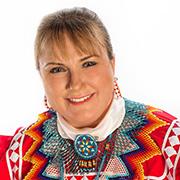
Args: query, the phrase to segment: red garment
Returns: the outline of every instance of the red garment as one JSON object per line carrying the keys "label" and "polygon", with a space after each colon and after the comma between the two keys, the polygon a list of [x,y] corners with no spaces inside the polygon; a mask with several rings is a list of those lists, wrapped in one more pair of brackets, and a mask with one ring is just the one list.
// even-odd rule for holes
{"label": "red garment", "polygon": [[1,158],[1,157],[6,151],[9,146],[12,139],[12,136],[8,136],[2,135],[0,137],[0,160]]}
{"label": "red garment", "polygon": [[[132,149],[118,157],[111,158],[103,168],[103,172],[107,173],[106,178],[111,177],[111,179],[123,179],[144,180],[142,179],[170,180],[174,179],[179,180],[180,178],[180,121],[164,111],[148,106],[148,112],[146,115],[147,123],[138,131],[133,135],[136,141],[132,143]],[[4,180],[19,179],[31,180],[46,179],[53,179],[46,175],[48,174],[43,175],[43,171],[53,176],[58,176],[60,173],[56,167],[48,166],[49,161],[48,157],[44,156],[39,150],[43,143],[43,133],[42,129],[44,122],[48,121],[52,114],[47,112],[40,115],[39,120],[29,128],[26,130],[20,128],[13,138],[8,136],[7,137],[3,136],[0,137],[0,179]],[[66,179],[82,179],[83,175],[70,174],[66,174]],[[86,175],[87,180],[94,179],[96,175],[92,173]],[[140,149],[135,149],[134,145],[138,145]],[[124,178],[126,173],[129,173],[128,178]],[[105,178],[102,174],[101,179]],[[114,176],[109,175],[114,173]],[[119,174],[123,176],[120,178]]]}

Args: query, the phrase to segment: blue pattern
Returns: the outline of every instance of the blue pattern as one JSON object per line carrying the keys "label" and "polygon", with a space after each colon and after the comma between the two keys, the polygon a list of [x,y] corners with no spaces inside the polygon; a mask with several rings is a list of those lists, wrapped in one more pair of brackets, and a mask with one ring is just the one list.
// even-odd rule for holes
{"label": "blue pattern", "polygon": [[[125,99],[125,108],[126,110],[125,117],[120,127],[118,128],[117,133],[115,145],[113,152],[111,152],[111,157],[115,156],[119,158],[119,160],[126,170],[126,174],[121,174],[117,176],[119,177],[113,176],[107,176],[107,179],[122,180],[126,179],[131,179],[133,176],[133,172],[130,164],[128,164],[127,157],[134,153],[138,152],[143,150],[143,146],[135,137],[137,132],[144,126],[148,123],[148,121],[145,116],[147,112],[146,106],[142,104],[138,103]],[[78,159],[74,158],[76,156],[73,150],[73,142],[64,139],[60,136],[58,132],[56,123],[57,117],[55,112],[49,112],[52,114],[52,118],[46,121],[43,125],[43,134],[44,132],[43,139],[44,139],[42,145],[39,150],[42,153],[50,160],[42,174],[47,177],[46,168],[52,164],[56,164],[59,168],[60,174],[64,174],[64,165],[63,161],[64,157],[68,158],[68,162],[73,164],[72,170],[71,168],[72,173],[88,173],[84,170],[82,171],[77,169],[78,163]],[[74,161],[72,162],[73,157]],[[101,160],[104,161],[104,159]],[[56,177],[50,177],[55,178]]]}

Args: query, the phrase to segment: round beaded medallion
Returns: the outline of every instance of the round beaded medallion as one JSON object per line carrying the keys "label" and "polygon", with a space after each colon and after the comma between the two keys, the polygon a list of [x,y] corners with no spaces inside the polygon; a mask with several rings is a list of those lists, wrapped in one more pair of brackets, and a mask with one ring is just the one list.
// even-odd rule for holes
{"label": "round beaded medallion", "polygon": [[92,136],[88,134],[83,134],[81,135],[77,135],[75,140],[74,143],[75,150],[78,155],[82,158],[87,160],[90,159],[94,158],[97,153],[98,147],[96,141],[93,136]]}

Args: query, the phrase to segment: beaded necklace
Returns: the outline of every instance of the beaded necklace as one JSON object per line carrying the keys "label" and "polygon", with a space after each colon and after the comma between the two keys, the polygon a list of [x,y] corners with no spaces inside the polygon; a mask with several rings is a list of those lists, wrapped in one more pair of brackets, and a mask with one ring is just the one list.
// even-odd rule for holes
{"label": "beaded necklace", "polygon": [[[77,136],[74,142],[71,140],[62,138],[57,131],[57,127],[56,123],[57,117],[52,115],[52,118],[45,122],[43,132],[44,130],[44,141],[39,151],[46,155],[49,159],[49,167],[53,164],[58,165],[60,174],[60,179],[63,180],[66,169],[66,173],[77,173],[79,174],[96,172],[96,180],[98,180],[100,176],[101,172],[105,167],[107,163],[111,156],[111,152],[113,151],[115,140],[116,131],[112,134],[109,135],[107,139],[101,142],[96,142],[95,138],[88,134],[78,135]],[[43,173],[43,175],[47,176],[46,169]]]}
{"label": "beaded necklace", "polygon": [[[92,150],[84,157],[82,153],[83,146],[87,140],[90,144],[91,139],[89,135],[77,136],[75,141],[63,138],[59,135],[57,128],[57,117],[55,112],[49,112],[52,114],[51,118],[43,123],[43,142],[39,150],[42,153],[49,159],[48,164],[42,174],[43,176],[54,179],[60,178],[62,180],[64,179],[65,172],[68,175],[83,175],[91,173],[96,173],[95,180],[98,180],[101,175],[101,171],[103,173],[110,158],[119,157],[119,158],[123,155],[128,154],[134,151],[140,150],[140,146],[136,141],[135,135],[144,125],[148,123],[145,115],[147,111],[146,107],[142,104],[135,103],[125,99],[126,101],[126,114],[124,119],[120,127],[111,134],[103,141],[97,143],[98,149],[97,153],[93,154]],[[126,168],[125,164],[122,164],[126,173],[123,176],[129,177],[132,176],[133,172],[131,172]],[[55,177],[51,171],[48,175],[48,168],[51,169],[58,168],[58,172]],[[96,142],[93,140],[91,145],[95,148],[94,151],[96,150]],[[87,153],[88,149],[84,149],[84,153]],[[84,144],[82,143],[84,140]]]}
{"label": "beaded necklace", "polygon": [[[86,166],[86,167],[96,166],[95,158],[94,158],[97,153],[98,147],[97,143],[96,145],[96,140],[91,136],[88,134],[84,134],[86,135],[78,135],[74,143],[76,153],[82,158],[84,158],[80,160],[80,165],[81,167]],[[108,144],[112,137],[112,133],[108,138],[106,145],[105,143],[105,148],[101,161],[100,165],[98,169],[97,174],[95,178],[95,180],[98,180],[100,176],[100,174],[104,165],[105,160],[109,149],[109,144]],[[60,161],[60,174],[64,174],[63,162],[63,158],[61,158]],[[94,147],[89,147],[88,149],[88,146],[92,146],[90,145],[82,143],[84,142],[83,139],[86,141],[87,141],[89,137],[91,139],[90,142],[90,144],[94,144]],[[80,146],[85,146],[83,145],[87,145],[87,148],[85,151],[87,152],[86,155],[82,155],[83,149],[84,148]],[[64,180],[64,178],[62,177],[60,177],[60,180]],[[86,169],[84,168],[83,168],[84,170]],[[95,168],[92,169],[95,170]],[[87,166],[86,165],[87,162]],[[92,150],[93,149],[95,150]]]}

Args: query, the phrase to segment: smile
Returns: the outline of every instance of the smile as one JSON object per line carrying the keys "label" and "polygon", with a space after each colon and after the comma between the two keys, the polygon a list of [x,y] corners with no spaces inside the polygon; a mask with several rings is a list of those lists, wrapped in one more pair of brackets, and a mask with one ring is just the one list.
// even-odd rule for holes
{"label": "smile", "polygon": [[72,103],[80,103],[88,101],[93,95],[94,94],[91,94],[83,97],[77,98],[69,98],[68,100]]}

